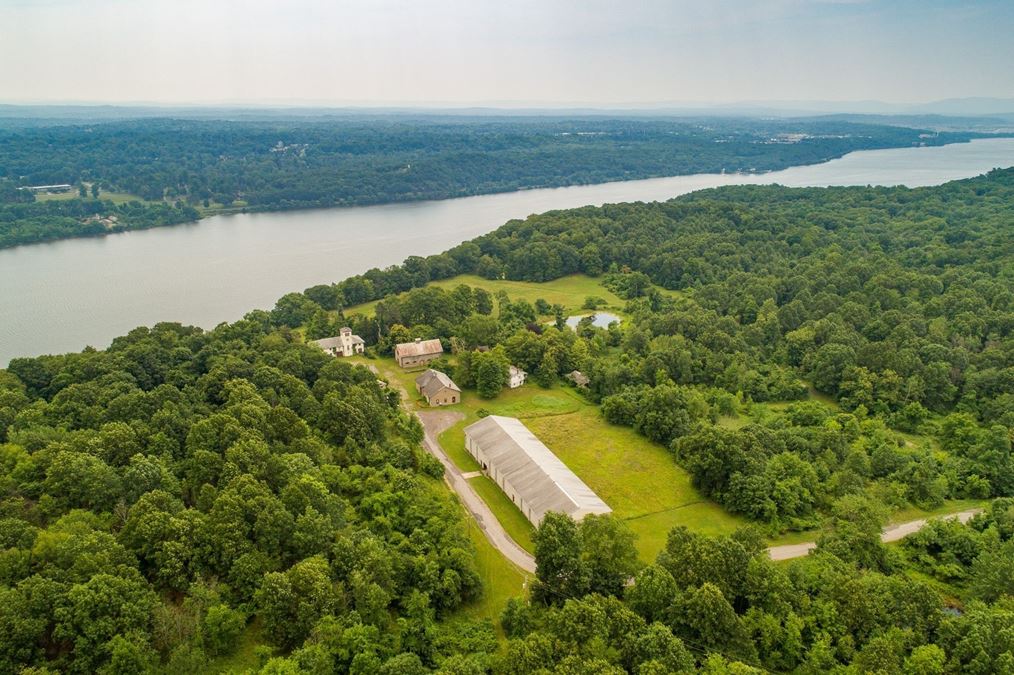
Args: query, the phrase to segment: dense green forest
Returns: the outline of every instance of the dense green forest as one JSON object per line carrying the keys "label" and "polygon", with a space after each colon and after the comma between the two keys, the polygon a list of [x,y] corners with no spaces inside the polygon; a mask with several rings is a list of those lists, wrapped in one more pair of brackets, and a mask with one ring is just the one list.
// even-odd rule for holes
{"label": "dense green forest", "polygon": [[197,217],[189,208],[274,210],[311,207],[360,205],[454,197],[514,190],[706,172],[765,171],[821,162],[858,150],[967,141],[982,134],[959,132],[928,133],[916,129],[828,120],[669,119],[394,117],[371,119],[241,121],[149,119],[104,123],[0,129],[0,247],[103,232],[103,228],[75,212],[90,213],[95,205],[23,205],[14,210],[8,203],[21,197],[14,188],[33,185],[85,184],[175,206],[170,210],[134,204],[130,214],[119,214],[123,229],[173,224]]}
{"label": "dense green forest", "polygon": [[[443,253],[282,297],[273,308],[209,331],[166,324],[137,329],[104,351],[13,360],[0,382],[0,671],[45,667],[73,672],[197,672],[253,631],[263,639],[259,670],[266,673],[750,673],[1014,673],[1014,461],[1010,455],[1014,420],[1014,168],[933,188],[721,188],[653,204],[622,204],[533,215]],[[349,323],[381,355],[402,339],[438,337],[456,357],[443,363],[461,384],[495,397],[507,363],[520,365],[546,387],[576,367],[591,377],[587,393],[606,417],[665,445],[703,493],[757,525],[714,538],[676,527],[656,561],[640,564],[627,525],[614,517],[547,517],[534,536],[537,572],[528,597],[509,601],[495,626],[459,613],[484,590],[460,511],[439,481],[443,468],[419,448],[421,429],[369,370],[327,357],[303,342]],[[461,285],[447,290],[425,284],[465,273],[496,279],[545,281],[576,272],[595,276],[626,301],[622,325],[564,327],[562,308]],[[994,500],[969,524],[939,523],[892,547],[878,537],[888,509],[968,497]],[[820,525],[815,553],[787,564],[773,563],[764,552],[764,534]],[[779,414],[749,414],[732,427],[717,421],[762,402],[779,402]],[[373,315],[347,308],[378,299]]]}
{"label": "dense green forest", "polygon": [[428,664],[454,652],[496,648],[491,626],[465,623],[437,631],[437,620],[482,592],[459,510],[439,486],[440,464],[419,449],[421,428],[367,370],[340,362],[272,327],[267,313],[253,313],[242,321],[210,332],[164,324],[120,337],[107,351],[16,361],[0,380],[0,489],[4,498],[0,507],[0,672],[15,672],[32,662],[72,672],[146,673],[163,661],[170,672],[199,672],[215,655],[231,652],[251,616],[258,616],[267,642],[286,651],[324,633],[343,654],[333,667],[371,673],[403,651],[419,654]]}
{"label": "dense green forest", "polygon": [[195,221],[200,217],[198,210],[184,204],[130,202],[118,204],[99,198],[85,198],[52,200],[39,202],[23,200],[27,192],[21,191],[17,201],[5,202],[0,198],[0,248],[52,240],[83,236],[92,236],[124,231],[149,228]]}

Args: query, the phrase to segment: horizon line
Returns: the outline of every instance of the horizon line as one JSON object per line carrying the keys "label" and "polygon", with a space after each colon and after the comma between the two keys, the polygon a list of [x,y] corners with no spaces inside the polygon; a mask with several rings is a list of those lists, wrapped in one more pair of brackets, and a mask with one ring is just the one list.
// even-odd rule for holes
{"label": "horizon line", "polygon": [[243,99],[208,101],[181,100],[177,101],[117,100],[6,100],[0,99],[0,106],[70,107],[148,107],[161,108],[184,107],[205,108],[238,107],[286,109],[310,108],[351,109],[407,109],[443,110],[478,109],[551,109],[656,110],[685,108],[692,109],[752,107],[777,107],[814,105],[827,106],[878,106],[904,108],[928,106],[941,103],[983,101],[1014,103],[1014,96],[975,95],[916,101],[890,101],[878,99],[780,99],[684,100],[628,101],[615,102],[597,101],[535,101],[513,100],[475,101],[306,100],[293,101],[272,99],[254,100]]}

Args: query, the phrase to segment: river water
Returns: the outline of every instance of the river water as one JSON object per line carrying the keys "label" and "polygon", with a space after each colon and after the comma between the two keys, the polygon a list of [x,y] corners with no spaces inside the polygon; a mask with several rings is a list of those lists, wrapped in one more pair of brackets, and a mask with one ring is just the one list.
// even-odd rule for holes
{"label": "river water", "polygon": [[101,348],[136,326],[171,320],[206,327],[237,319],[253,308],[270,308],[283,293],[338,280],[370,269],[399,263],[410,255],[430,255],[492,230],[509,220],[549,210],[618,202],[663,200],[703,188],[749,183],[777,183],[790,186],[863,185],[925,186],[977,175],[994,168],[1014,165],[1014,139],[986,139],[944,146],[855,152],[830,162],[758,175],[726,175],[706,174],[525,191],[448,200],[364,207],[217,216],[193,224],[124,233],[99,238],[77,239],[0,250],[0,366],[13,357],[81,350],[86,344]]}

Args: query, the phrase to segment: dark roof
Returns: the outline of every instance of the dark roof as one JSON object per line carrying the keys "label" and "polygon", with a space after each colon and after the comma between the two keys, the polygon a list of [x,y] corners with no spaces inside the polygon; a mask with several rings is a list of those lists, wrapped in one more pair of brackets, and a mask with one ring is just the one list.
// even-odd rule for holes
{"label": "dark roof", "polygon": [[460,392],[458,386],[444,373],[430,368],[416,379],[416,384],[422,394],[428,398],[436,394],[440,391],[445,388]]}

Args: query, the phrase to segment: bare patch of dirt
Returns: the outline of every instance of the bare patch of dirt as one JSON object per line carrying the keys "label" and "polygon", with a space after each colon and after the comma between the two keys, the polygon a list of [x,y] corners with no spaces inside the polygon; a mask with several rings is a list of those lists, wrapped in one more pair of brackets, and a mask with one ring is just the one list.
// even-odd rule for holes
{"label": "bare patch of dirt", "polygon": [[435,437],[464,418],[464,414],[456,411],[442,410],[424,410],[416,413],[428,433]]}

